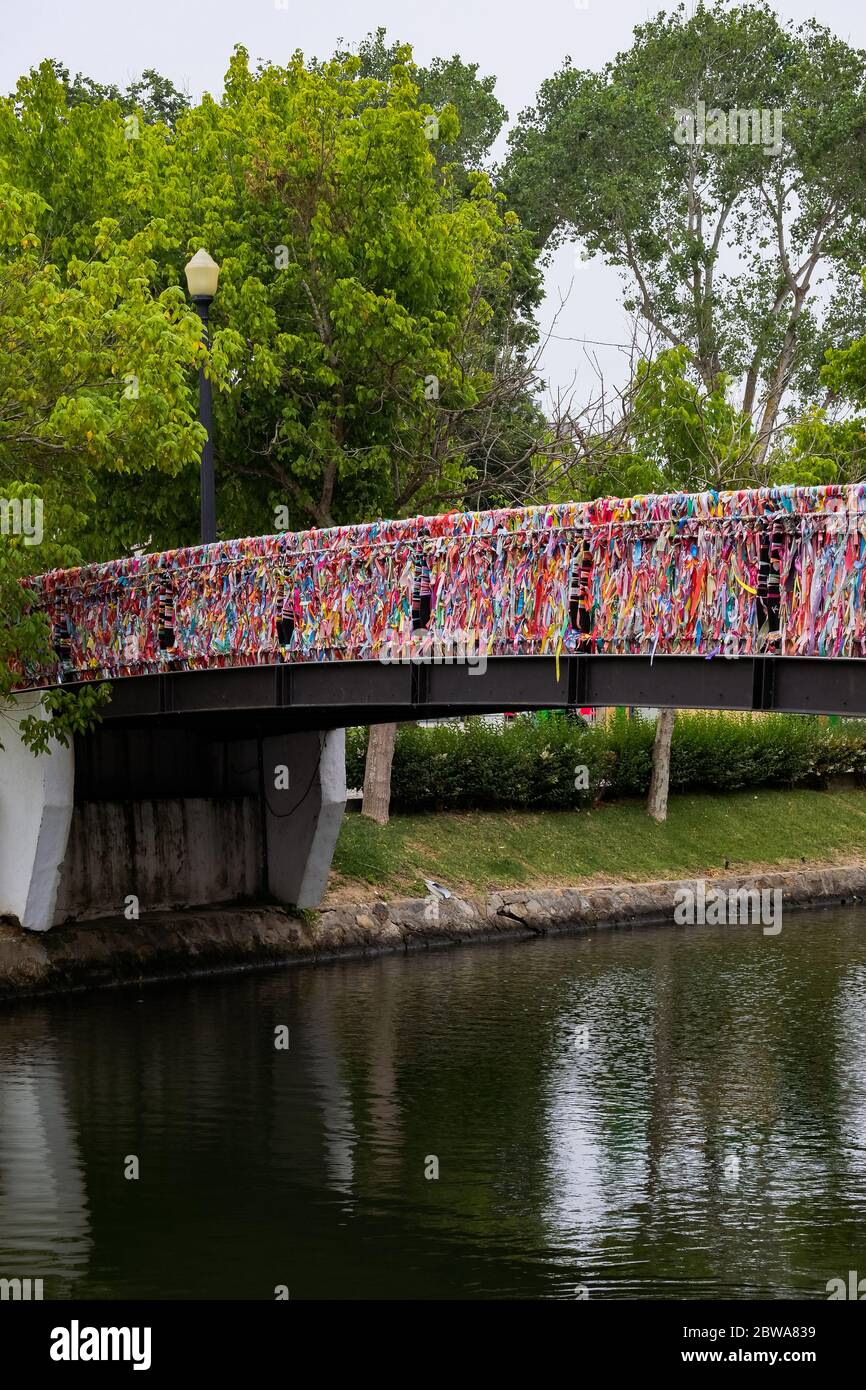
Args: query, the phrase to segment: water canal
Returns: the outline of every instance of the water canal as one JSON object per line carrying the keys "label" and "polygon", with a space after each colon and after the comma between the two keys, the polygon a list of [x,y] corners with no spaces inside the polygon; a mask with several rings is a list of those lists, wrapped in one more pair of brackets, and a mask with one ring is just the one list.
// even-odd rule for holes
{"label": "water canal", "polygon": [[[283,1285],[293,1299],[534,1297],[657,1298],[826,1297],[827,1280],[866,1268],[866,909],[789,914],[777,938],[750,927],[657,928],[461,949],[314,968],[286,968],[33,1002],[0,1012],[0,1276],[43,1277],[46,1297],[269,1298]],[[274,1046],[279,1028],[289,1028],[287,1050]],[[135,1156],[139,1178],[126,1177]]]}

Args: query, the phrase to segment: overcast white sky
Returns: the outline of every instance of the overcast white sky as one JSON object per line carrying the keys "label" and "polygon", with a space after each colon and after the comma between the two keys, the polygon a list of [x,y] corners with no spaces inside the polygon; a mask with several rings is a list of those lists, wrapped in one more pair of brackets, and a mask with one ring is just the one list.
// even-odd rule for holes
{"label": "overcast white sky", "polygon": [[[187,0],[24,0],[0,0],[3,40],[0,50],[0,91],[9,92],[22,72],[49,56],[100,81],[124,83],[153,66],[197,98],[204,89],[218,94],[232,46],[241,41],[255,58],[283,62],[296,49],[326,57],[341,39],[353,43],[381,24],[392,38],[411,42],[419,62],[456,53],[497,77],[497,93],[513,120],[532,102],[538,86],[569,54],[578,66],[597,68],[629,44],[633,26],[667,6],[642,0],[365,0]],[[575,378],[580,395],[591,388],[592,373],[581,340],[618,341],[627,338],[628,321],[619,308],[617,276],[596,263],[577,263],[573,249],[561,248],[547,273],[548,299],[541,316],[542,329],[548,329],[561,295],[570,294],[547,350],[545,368],[551,385],[567,388]],[[790,0],[773,5],[782,17],[798,20],[814,16],[856,46],[866,47],[866,4],[861,0]],[[594,348],[604,372],[616,374],[616,348]]]}

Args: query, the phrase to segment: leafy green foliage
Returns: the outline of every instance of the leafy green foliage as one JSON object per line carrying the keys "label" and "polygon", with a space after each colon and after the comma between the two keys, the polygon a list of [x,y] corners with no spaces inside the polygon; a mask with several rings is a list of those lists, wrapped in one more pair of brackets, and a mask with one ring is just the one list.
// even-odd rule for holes
{"label": "leafy green foliage", "polygon": [[[491,75],[479,77],[479,64],[467,64],[457,54],[447,59],[434,57],[428,65],[416,65],[413,78],[418,90],[420,103],[434,115],[449,107],[456,111],[459,121],[459,132],[448,141],[433,137],[429,143],[437,161],[459,167],[465,176],[474,168],[482,167],[489,158],[491,149],[507,118],[507,111],[495,96],[495,78]],[[358,44],[356,52],[346,49],[337,51],[335,57],[346,62],[357,56],[360,62],[359,76],[387,83],[392,69],[405,61],[406,48],[399,41],[388,44],[385,29],[381,27]]]}
{"label": "leafy green foliage", "polygon": [[[857,287],[866,255],[866,57],[812,20],[796,28],[781,23],[769,5],[713,3],[661,14],[636,29],[633,45],[598,73],[578,70],[569,62],[540,88],[535,107],[522,115],[513,136],[504,178],[514,204],[543,246],[572,235],[625,274],[627,306],[643,318],[662,346],[688,349],[690,364],[708,397],[739,384],[739,410],[753,429],[745,458],[754,477],[764,481],[771,473],[783,407],[796,395],[814,401],[826,348],[864,332],[866,304]],[[759,141],[685,141],[676,139],[677,111],[695,110],[701,100],[709,110],[766,113],[782,122],[778,148]]]}
{"label": "leafy green foliage", "polygon": [[[106,88],[47,63],[29,74],[0,112],[0,153],[18,186],[39,195],[50,212],[39,229],[46,252],[58,265],[89,255],[95,222],[110,217],[126,239],[160,227],[161,241],[153,246],[156,287],[181,294],[184,262],[201,244],[222,266],[211,318],[219,519],[222,535],[272,531],[276,506],[288,508],[292,526],[319,525],[456,504],[479,475],[486,488],[499,460],[529,459],[542,424],[530,396],[529,372],[516,369],[536,334],[530,313],[541,292],[532,244],[476,162],[481,163],[506,114],[493,94],[494,81],[455,57],[417,68],[406,45],[387,44],[381,31],[352,54],[252,68],[242,48],[231,59],[222,100],[204,99],[194,108],[173,100],[171,85],[149,72],[147,90]],[[87,538],[87,553],[103,555],[144,542],[162,548],[196,539],[196,473],[182,469],[170,493],[151,476],[123,503],[104,476],[93,482],[101,522]]]}
{"label": "leafy green foliage", "polygon": [[149,287],[157,269],[152,255],[164,236],[158,223],[124,241],[116,223],[105,218],[95,225],[90,258],[69,257],[63,268],[47,259],[38,229],[49,211],[37,196],[0,183],[0,477],[43,478],[77,462],[85,471],[101,467],[117,472],[143,471],[154,466],[173,473],[198,457],[202,435],[195,417],[195,397],[188,369],[200,353],[198,321],[176,288],[154,295]]}
{"label": "leafy green foliage", "polygon": [[[223,268],[214,308],[212,371],[218,388],[216,434],[223,471],[258,480],[273,502],[287,503],[298,523],[318,525],[419,508],[440,496],[459,498],[467,479],[465,420],[485,407],[492,386],[487,327],[505,303],[515,302],[512,264],[525,253],[525,237],[483,173],[470,174],[467,194],[458,193],[449,169],[436,163],[424,126],[431,109],[421,101],[408,51],[400,48],[383,78],[362,76],[358,56],[308,68],[298,54],[286,68],[267,66],[253,72],[242,49],[233,55],[222,105],[206,101],[178,121],[165,188],[188,245],[206,244]],[[456,111],[447,106],[437,113],[439,137],[446,144],[460,133]]]}
{"label": "leafy green foliage", "polygon": [[[272,531],[276,505],[288,505],[295,527],[455,503],[489,460],[533,449],[538,418],[519,372],[508,373],[535,333],[527,314],[540,289],[531,244],[487,176],[470,165],[486,155],[504,116],[488,79],[455,57],[418,72],[408,49],[378,36],[359,53],[307,65],[299,53],[284,67],[251,67],[242,48],[232,56],[223,99],[191,107],[170,81],[151,71],[122,91],[46,62],[26,75],[0,107],[0,482],[43,500],[47,536],[38,550],[5,537],[0,552],[3,632],[1,696],[48,635],[43,621],[26,612],[17,583],[29,570],[110,557],[138,545],[161,549],[197,538],[197,463],[202,441],[194,369],[203,362],[215,382],[219,516],[224,534]],[[184,261],[204,244],[222,264],[209,353],[183,287]],[[58,729],[75,727],[67,693],[52,703]]]}
{"label": "leafy green foliage", "polygon": [[[50,636],[45,617],[30,612],[19,580],[34,571],[80,563],[102,518],[94,513],[99,478],[110,475],[121,506],[125,491],[117,483],[153,468],[172,474],[197,462],[201,446],[192,369],[203,357],[199,323],[178,288],[157,289],[157,260],[166,245],[165,225],[157,219],[143,222],[127,236],[116,217],[70,220],[73,172],[83,160],[88,133],[126,158],[123,126],[110,104],[77,107],[64,119],[58,113],[60,86],[47,64],[25,83],[25,103],[0,102],[0,498],[41,508],[39,534],[23,535],[7,522],[0,537],[0,699],[7,697],[26,663],[44,652]],[[47,703],[52,720],[26,719],[21,726],[25,738],[38,752],[50,732],[63,740],[91,721],[103,696],[90,689],[79,698],[66,691],[53,692]],[[46,131],[54,131],[58,150],[70,153],[70,168],[38,164],[37,149],[47,158]],[[47,192],[68,200],[63,217],[46,199]]]}
{"label": "leafy green foliage", "polygon": [[683,348],[671,348],[638,363],[617,428],[590,444],[575,467],[567,471],[561,486],[561,501],[577,495],[590,498],[607,495],[626,496],[652,492],[700,491],[710,486],[719,489],[751,485],[749,459],[754,437],[750,421],[729,399],[724,378],[720,376],[710,390],[691,372],[691,355]]}
{"label": "leafy green foliage", "polygon": [[114,84],[100,84],[79,72],[71,79],[68,69],[61,63],[54,61],[50,64],[65,89],[67,106],[72,107],[83,104],[93,106],[109,101],[116,103],[125,114],[138,113],[147,123],[160,122],[173,127],[181,113],[190,106],[189,96],[176,88],[173,82],[152,69],[144,69],[139,79],[131,82],[123,89]]}
{"label": "leafy green foliage", "polygon": [[[645,795],[649,786],[655,725],[650,720],[615,718],[610,724],[590,728],[562,717],[538,723],[522,717],[500,729],[470,718],[463,729],[454,725],[427,727],[405,724],[399,727],[392,772],[392,803],[396,810],[411,812],[438,809],[560,809],[586,807],[598,802]],[[671,789],[676,792],[735,791],[753,787],[817,785],[839,775],[866,779],[866,729],[859,720],[836,724],[801,716],[741,716],[680,713],[676,722],[671,755]],[[349,785],[362,785],[367,731],[355,728],[347,733],[347,778]],[[575,772],[579,766],[587,769],[585,789]]]}

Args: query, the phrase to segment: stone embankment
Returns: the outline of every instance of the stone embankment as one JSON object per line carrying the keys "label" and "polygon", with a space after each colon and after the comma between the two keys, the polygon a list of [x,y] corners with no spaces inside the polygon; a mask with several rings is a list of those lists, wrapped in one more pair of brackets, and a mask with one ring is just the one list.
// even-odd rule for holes
{"label": "stone embankment", "polygon": [[[696,879],[668,881],[493,892],[485,896],[413,899],[334,906],[298,916],[273,905],[247,905],[158,913],[133,922],[120,918],[65,925],[43,933],[26,932],[13,925],[0,925],[0,998],[148,981],[271,964],[357,958],[479,942],[515,940],[673,922],[676,893],[696,886]],[[706,880],[715,889],[727,894],[742,888],[781,891],[783,907],[832,906],[866,900],[866,866],[806,866],[799,869]],[[734,925],[730,930],[750,930],[746,925]]]}

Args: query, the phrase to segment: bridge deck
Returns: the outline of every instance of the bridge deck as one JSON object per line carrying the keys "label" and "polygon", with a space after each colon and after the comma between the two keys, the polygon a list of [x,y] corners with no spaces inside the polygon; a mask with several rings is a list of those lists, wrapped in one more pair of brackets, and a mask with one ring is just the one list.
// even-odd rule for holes
{"label": "bridge deck", "polygon": [[317,728],[490,712],[621,705],[866,715],[866,661],[852,659],[746,657],[734,659],[681,656],[612,656],[591,654],[563,657],[490,657],[483,672],[460,665],[353,663],[294,665],[161,674],[114,680],[106,724],[179,724],[208,721],[216,727],[232,723],[240,712],[252,717],[258,727]]}

